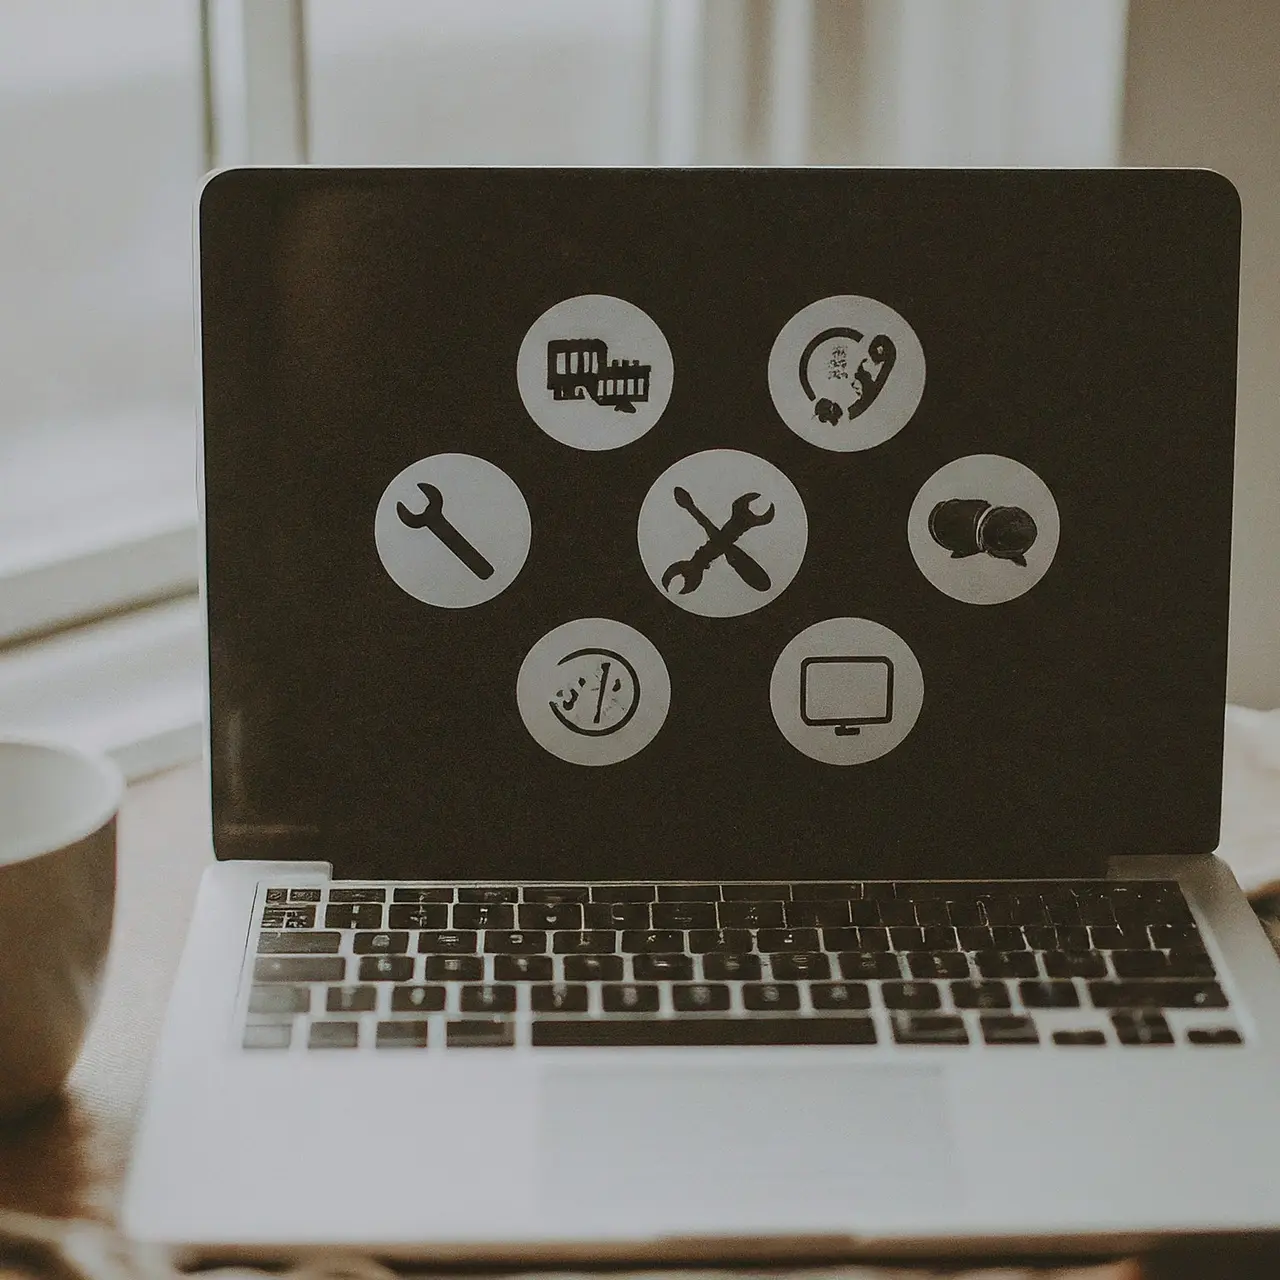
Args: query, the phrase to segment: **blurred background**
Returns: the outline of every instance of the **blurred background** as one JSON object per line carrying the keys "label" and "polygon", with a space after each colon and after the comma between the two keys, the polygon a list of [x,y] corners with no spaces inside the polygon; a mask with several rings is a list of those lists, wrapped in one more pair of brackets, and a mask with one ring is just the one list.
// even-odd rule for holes
{"label": "blurred background", "polygon": [[191,240],[192,209],[201,174],[213,165],[241,162],[623,164],[1167,165],[1215,167],[1233,180],[1244,199],[1244,246],[1230,699],[1251,708],[1280,707],[1280,5],[1256,0],[537,0],[3,0],[0,20],[0,727],[70,736],[114,754],[135,777],[200,754],[201,652],[197,590],[196,393]]}

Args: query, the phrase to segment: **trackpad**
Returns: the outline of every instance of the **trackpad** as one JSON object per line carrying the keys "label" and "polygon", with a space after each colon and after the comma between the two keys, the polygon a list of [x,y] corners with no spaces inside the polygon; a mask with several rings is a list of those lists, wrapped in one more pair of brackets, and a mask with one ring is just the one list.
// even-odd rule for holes
{"label": "trackpad", "polygon": [[550,1068],[542,1078],[538,1133],[540,1207],[548,1217],[647,1232],[848,1230],[955,1208],[961,1196],[946,1112],[946,1092],[940,1073],[930,1068],[783,1064],[673,1067],[655,1064],[654,1068]]}

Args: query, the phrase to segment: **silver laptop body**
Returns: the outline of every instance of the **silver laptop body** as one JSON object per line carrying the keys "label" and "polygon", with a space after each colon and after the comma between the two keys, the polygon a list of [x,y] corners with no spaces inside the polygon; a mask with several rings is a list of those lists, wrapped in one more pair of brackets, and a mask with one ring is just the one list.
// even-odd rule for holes
{"label": "silver laptop body", "polygon": [[360,1251],[391,1259],[517,1261],[669,1260],[1130,1248],[1169,1232],[1235,1232],[1280,1224],[1280,966],[1217,848],[1230,546],[1239,208],[1228,182],[1204,171],[247,170],[211,177],[199,209],[213,866],[204,877],[154,1069],[123,1208],[126,1231],[199,1260]]}

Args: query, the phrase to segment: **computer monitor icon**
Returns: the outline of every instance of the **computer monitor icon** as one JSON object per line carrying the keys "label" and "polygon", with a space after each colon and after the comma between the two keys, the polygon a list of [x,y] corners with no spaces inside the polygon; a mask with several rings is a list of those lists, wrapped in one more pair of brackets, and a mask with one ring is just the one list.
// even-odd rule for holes
{"label": "computer monitor icon", "polygon": [[817,727],[831,727],[838,736],[857,735],[863,725],[882,724],[892,721],[894,673],[893,663],[887,656],[806,657],[800,664],[800,717],[805,724]]}

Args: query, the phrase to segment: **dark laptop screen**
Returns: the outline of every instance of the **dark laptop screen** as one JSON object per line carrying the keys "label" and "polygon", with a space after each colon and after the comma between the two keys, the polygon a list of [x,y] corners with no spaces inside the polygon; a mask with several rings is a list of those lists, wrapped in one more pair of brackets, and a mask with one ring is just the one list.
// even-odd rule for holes
{"label": "dark laptop screen", "polygon": [[719,878],[1041,874],[1111,853],[1208,851],[1217,844],[1229,574],[1239,225],[1235,191],[1207,172],[397,170],[228,171],[206,186],[200,208],[205,500],[215,836],[219,856],[326,858],[344,875],[528,878]]}

